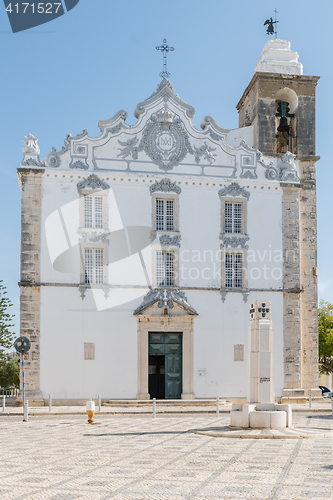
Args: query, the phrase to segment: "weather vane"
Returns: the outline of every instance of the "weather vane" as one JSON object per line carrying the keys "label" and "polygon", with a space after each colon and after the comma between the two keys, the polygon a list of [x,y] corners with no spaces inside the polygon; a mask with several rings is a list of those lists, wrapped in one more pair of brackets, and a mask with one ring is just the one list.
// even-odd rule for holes
{"label": "weather vane", "polygon": [[[276,8],[274,11],[275,15],[275,20],[274,22],[272,18],[266,20],[263,26],[268,25],[267,28],[266,33],[269,35],[274,35],[275,33],[275,38],[277,38],[277,23],[280,21],[277,21],[276,16],[278,12]],[[275,28],[274,26],[275,24]]]}
{"label": "weather vane", "polygon": [[163,45],[159,46],[156,46],[156,50],[158,50],[162,51],[163,55],[163,70],[160,74],[161,77],[166,77],[167,79],[170,75],[170,74],[167,70],[167,53],[174,50],[174,48],[167,45],[167,41],[165,38],[163,41]]}

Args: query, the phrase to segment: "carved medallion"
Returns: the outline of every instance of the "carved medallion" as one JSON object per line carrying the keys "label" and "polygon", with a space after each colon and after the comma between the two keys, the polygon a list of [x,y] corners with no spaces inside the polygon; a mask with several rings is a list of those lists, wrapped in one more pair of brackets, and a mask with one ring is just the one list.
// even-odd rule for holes
{"label": "carved medallion", "polygon": [[188,135],[182,123],[178,117],[174,117],[173,113],[164,110],[159,113],[152,116],[148,122],[139,145],[139,151],[144,150],[154,163],[155,163],[162,169],[166,171],[170,170],[182,161],[188,153],[194,153],[189,141]]}

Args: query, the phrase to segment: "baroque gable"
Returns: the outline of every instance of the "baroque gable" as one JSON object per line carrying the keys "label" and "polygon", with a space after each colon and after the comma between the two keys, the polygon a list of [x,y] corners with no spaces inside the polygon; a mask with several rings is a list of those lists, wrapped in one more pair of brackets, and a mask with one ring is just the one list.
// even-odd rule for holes
{"label": "baroque gable", "polygon": [[298,161],[290,172],[284,165],[277,165],[277,158],[265,159],[259,151],[249,146],[243,138],[250,138],[252,131],[248,127],[234,131],[219,127],[211,116],[206,116],[202,121],[200,130],[194,126],[192,120],[195,114],[194,108],[181,99],[175,92],[168,79],[164,78],[151,96],[137,105],[134,114],[137,120],[135,124],[131,125],[126,124],[127,112],[121,109],[112,119],[99,121],[100,137],[90,137],[86,130],[74,137],[68,133],[62,148],[59,152],[55,148],[45,157],[44,166],[49,168],[70,169],[99,172],[122,172],[140,174],[165,174],[198,176],[223,179],[274,180],[297,180]]}

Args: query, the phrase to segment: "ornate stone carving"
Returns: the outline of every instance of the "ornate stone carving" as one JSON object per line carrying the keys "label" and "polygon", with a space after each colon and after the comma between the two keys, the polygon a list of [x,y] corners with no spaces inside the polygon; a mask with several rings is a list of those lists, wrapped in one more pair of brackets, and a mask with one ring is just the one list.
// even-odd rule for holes
{"label": "ornate stone carving", "polygon": [[157,240],[158,243],[162,245],[180,246],[181,236],[182,235],[172,235],[174,236],[166,235],[157,235],[156,232],[152,232],[151,235],[151,240],[153,241]]}
{"label": "ornate stone carving", "polygon": [[249,295],[249,292],[245,291],[242,292],[243,298],[244,303],[246,303],[248,299]]}
{"label": "ornate stone carving", "polygon": [[37,144],[38,139],[34,137],[30,132],[29,135],[24,137],[24,145],[22,149],[23,154],[28,154],[39,155],[40,151],[40,149],[38,145]]}
{"label": "ornate stone carving", "polygon": [[22,167],[28,166],[39,167],[43,166],[40,160],[39,155],[40,149],[37,144],[37,140],[33,135],[29,133],[28,136],[24,136],[24,146],[22,147],[23,159],[21,163]]}
{"label": "ornate stone carving", "polygon": [[85,178],[77,184],[77,187],[78,191],[85,189],[93,189],[102,190],[109,189],[110,187],[106,182],[102,180],[95,174],[91,174],[88,178]]}
{"label": "ornate stone carving", "polygon": [[201,157],[204,157],[211,165],[214,160],[215,162],[215,157],[218,156],[212,153],[217,149],[210,146],[205,142],[204,143],[200,148],[195,147],[194,145],[195,155],[195,159],[196,163],[200,162]]}
{"label": "ornate stone carving", "polygon": [[226,299],[227,295],[228,292],[222,291],[220,291],[221,297],[222,302],[224,303]]}
{"label": "ornate stone carving", "polygon": [[184,293],[179,289],[152,289],[145,295],[142,303],[139,307],[135,309],[134,314],[141,314],[148,308],[156,303],[159,308],[168,307],[172,309],[175,303],[187,312],[192,315],[197,315],[195,309],[190,306]]}
{"label": "ornate stone carving", "polygon": [[138,157],[138,147],[136,147],[138,140],[137,136],[133,137],[135,138],[128,139],[126,142],[118,140],[118,143],[123,147],[117,149],[121,152],[116,156],[121,158],[124,159],[128,156],[131,156],[135,161]]}
{"label": "ornate stone carving", "polygon": [[73,163],[73,160],[69,165],[69,167],[75,169],[82,169],[86,170],[89,169],[89,165],[81,160],[78,160]]}
{"label": "ornate stone carving", "polygon": [[244,197],[248,200],[250,196],[250,193],[239,185],[239,184],[235,183],[231,183],[231,184],[219,190],[219,194],[220,198],[224,196],[240,196]]}
{"label": "ornate stone carving", "polygon": [[299,175],[298,177],[295,161],[295,155],[288,151],[282,156],[282,161],[280,165],[280,175],[279,177],[282,182],[286,181],[299,182]]}
{"label": "ornate stone carving", "polygon": [[26,160],[21,162],[21,165],[24,166],[35,166],[39,167],[42,166],[41,162],[38,160],[31,158],[30,158]]}
{"label": "ornate stone carving", "polygon": [[267,166],[262,159],[262,154],[261,152],[257,150],[257,161],[266,169],[265,173],[265,177],[269,180],[277,180],[279,176],[279,170],[275,167],[273,162],[270,162]]}
{"label": "ornate stone carving", "polygon": [[47,167],[51,167],[56,168],[60,166],[61,162],[61,160],[59,156],[59,153],[57,153],[56,148],[52,147],[52,152],[46,155],[45,160],[44,160]]}
{"label": "ornate stone carving", "polygon": [[111,233],[110,232],[106,233],[100,232],[86,232],[82,230],[79,230],[79,235],[80,233],[81,237],[79,240],[79,243],[93,242],[97,242],[102,241],[100,242],[107,243],[108,241],[108,237],[109,237]]}
{"label": "ornate stone carving", "polygon": [[79,288],[79,292],[82,300],[84,300],[86,292],[87,286],[80,285]]}
{"label": "ornate stone carving", "polygon": [[151,185],[149,189],[151,194],[155,192],[174,192],[178,194],[182,193],[181,192],[181,188],[175,183],[177,182],[172,182],[168,179],[166,178],[159,181],[157,181]]}
{"label": "ornate stone carving", "polygon": [[220,248],[227,247],[236,248],[240,247],[241,248],[248,249],[248,247],[245,243],[249,240],[249,236],[245,235],[235,236],[227,236],[221,233],[219,237],[222,241],[222,245],[221,243]]}
{"label": "ornate stone carving", "polygon": [[[256,168],[257,168],[256,161],[256,155],[253,153],[249,153],[247,154],[242,154],[240,158],[241,160],[241,166],[242,172],[241,170],[240,178],[242,178],[257,179]],[[245,141],[241,141],[241,145],[248,150],[250,149],[247,145]]]}
{"label": "ornate stone carving", "polygon": [[172,169],[184,159],[188,153],[194,154],[188,135],[182,122],[178,117],[173,118],[172,123],[160,121],[159,117],[160,113],[151,116],[147,123],[142,135],[142,138],[138,147],[138,151],[144,150],[151,160],[159,166],[163,170],[167,171]]}

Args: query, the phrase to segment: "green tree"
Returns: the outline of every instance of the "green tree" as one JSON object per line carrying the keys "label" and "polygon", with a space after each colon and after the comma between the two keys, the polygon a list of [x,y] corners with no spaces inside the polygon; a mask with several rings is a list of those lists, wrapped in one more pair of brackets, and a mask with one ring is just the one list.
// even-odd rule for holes
{"label": "green tree", "polygon": [[333,372],[333,304],[326,301],[321,300],[319,305],[318,314],[318,322],[319,344],[319,368],[322,373],[328,373]]}
{"label": "green tree", "polygon": [[7,351],[9,349],[12,347],[13,343],[14,334],[10,331],[13,326],[13,317],[8,311],[12,304],[10,300],[7,296],[7,291],[1,279],[0,282],[0,360],[8,360]]}
{"label": "green tree", "polygon": [[19,387],[19,381],[20,383],[19,374],[20,376],[19,358],[13,358],[9,360],[4,360],[0,361],[0,386],[4,388],[8,388],[14,386]]}

